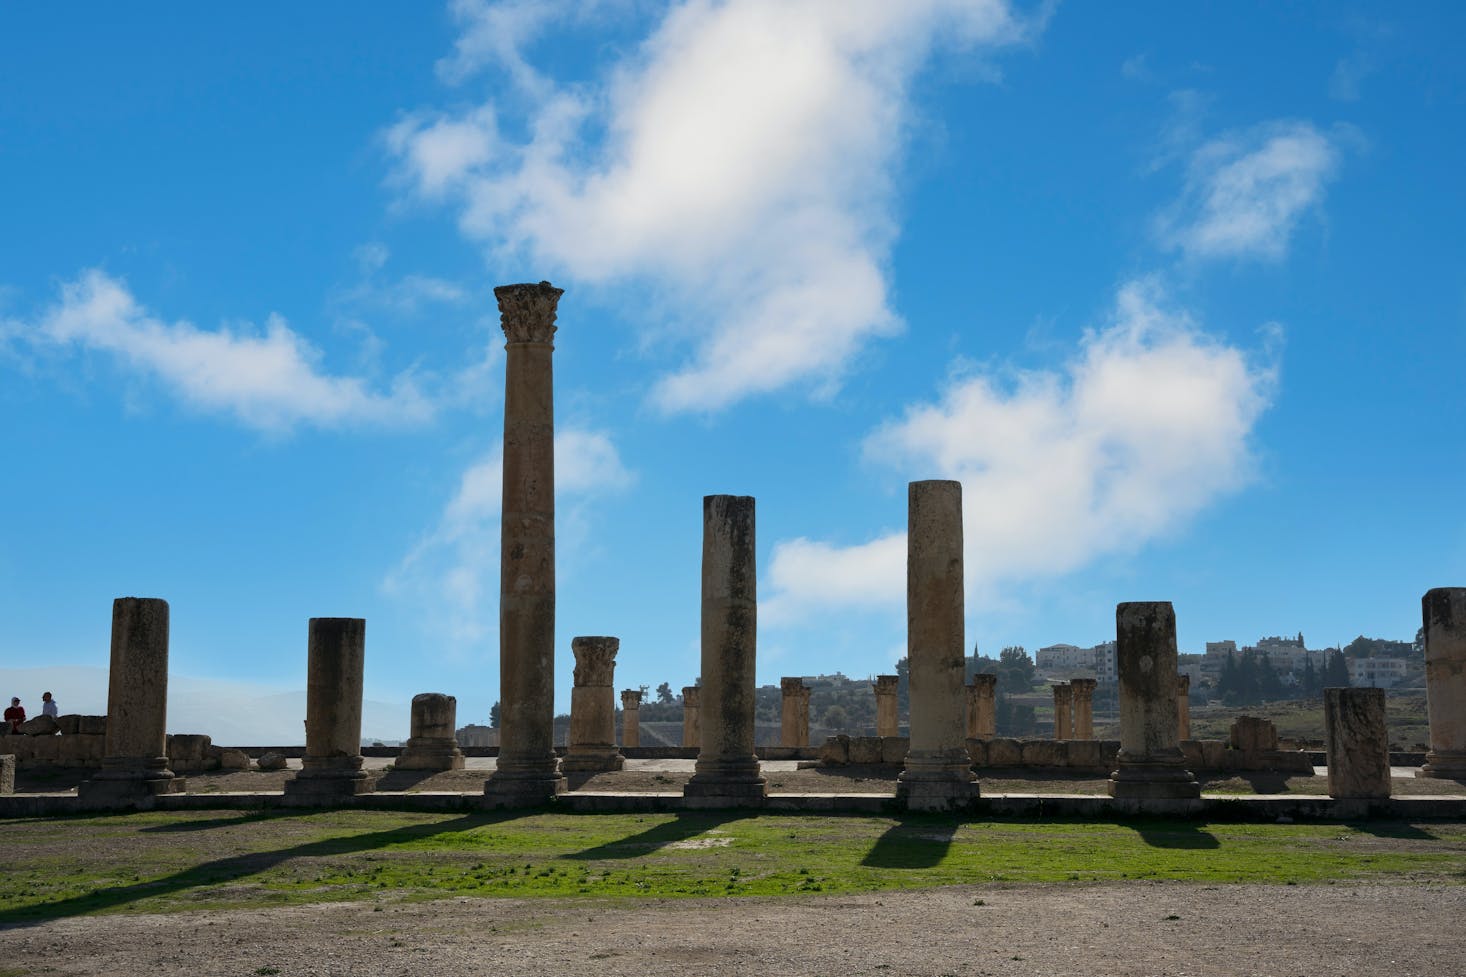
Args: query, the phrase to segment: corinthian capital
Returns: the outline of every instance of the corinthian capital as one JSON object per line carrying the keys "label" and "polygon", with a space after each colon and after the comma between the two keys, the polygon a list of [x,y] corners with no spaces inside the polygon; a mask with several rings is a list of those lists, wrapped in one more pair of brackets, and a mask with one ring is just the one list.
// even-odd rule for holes
{"label": "corinthian capital", "polygon": [[552,343],[556,328],[555,324],[558,301],[564,290],[555,287],[545,280],[537,284],[527,283],[498,286],[493,290],[501,312],[502,327],[508,343]]}

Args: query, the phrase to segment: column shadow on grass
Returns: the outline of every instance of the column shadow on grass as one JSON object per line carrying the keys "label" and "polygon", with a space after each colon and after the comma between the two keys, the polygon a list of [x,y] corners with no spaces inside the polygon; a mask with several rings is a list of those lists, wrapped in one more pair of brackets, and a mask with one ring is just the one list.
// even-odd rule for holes
{"label": "column shadow on grass", "polygon": [[689,841],[716,828],[752,816],[745,813],[730,811],[712,811],[705,813],[675,815],[672,820],[651,826],[643,831],[620,840],[606,843],[566,855],[569,860],[600,860],[637,858],[676,844]]}
{"label": "column shadow on grass", "polygon": [[1439,836],[1417,825],[1403,822],[1385,822],[1361,821],[1349,823],[1349,827],[1380,838],[1419,840],[1438,840]]}
{"label": "column shadow on grass", "polygon": [[[492,814],[472,814],[433,824],[415,825],[346,837],[329,838],[272,851],[246,853],[203,863],[161,878],[99,889],[83,895],[48,903],[0,910],[0,929],[36,925],[49,920],[112,910],[144,898],[174,894],[201,887],[237,882],[271,869],[292,858],[360,853],[440,834],[466,830],[512,819],[524,812]],[[200,829],[220,826],[221,818],[202,819]],[[316,812],[301,811],[287,814],[277,813],[269,817],[294,817]],[[236,823],[258,819],[258,815],[250,814],[235,819]]]}
{"label": "column shadow on grass", "polygon": [[1151,847],[1166,849],[1215,849],[1220,847],[1219,839],[1201,825],[1191,820],[1165,820],[1122,822],[1122,826],[1135,830],[1144,842]]}
{"label": "column shadow on grass", "polygon": [[910,815],[900,818],[879,837],[860,863],[865,867],[889,869],[921,869],[933,867],[941,862],[949,850],[959,825],[958,820],[931,816]]}

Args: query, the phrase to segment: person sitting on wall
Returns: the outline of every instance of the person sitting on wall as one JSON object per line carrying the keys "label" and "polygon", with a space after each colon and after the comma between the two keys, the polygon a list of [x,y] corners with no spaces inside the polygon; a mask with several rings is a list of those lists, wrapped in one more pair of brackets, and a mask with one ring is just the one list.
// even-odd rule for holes
{"label": "person sitting on wall", "polygon": [[42,694],[42,715],[54,718],[58,718],[59,709],[58,705],[54,699],[51,692],[47,691]]}
{"label": "person sitting on wall", "polygon": [[11,734],[20,734],[19,726],[26,721],[26,714],[19,697],[13,697],[10,706],[4,711],[3,718],[9,727],[7,732]]}

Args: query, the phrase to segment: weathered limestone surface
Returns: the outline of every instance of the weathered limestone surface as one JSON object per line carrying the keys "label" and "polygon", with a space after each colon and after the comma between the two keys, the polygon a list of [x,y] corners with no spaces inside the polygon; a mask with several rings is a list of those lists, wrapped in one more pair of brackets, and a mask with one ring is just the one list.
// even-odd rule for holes
{"label": "weathered limestone surface", "polygon": [[615,706],[613,683],[615,660],[619,647],[619,638],[606,636],[579,636],[571,640],[575,658],[568,749],[560,768],[567,773],[592,773],[624,769],[625,758],[616,747],[614,718]]}
{"label": "weathered limestone surface", "polygon": [[1260,753],[1278,750],[1278,738],[1275,725],[1272,721],[1262,718],[1243,715],[1235,718],[1230,728],[1229,745],[1233,749],[1248,753]]}
{"label": "weathered limestone surface", "polygon": [[500,750],[495,771],[485,782],[486,804],[495,807],[538,806],[566,790],[554,749],[554,674],[556,590],[555,559],[553,368],[552,360],[557,304],[564,291],[542,282],[499,286],[494,290],[506,339],[505,407],[502,461],[500,649],[501,695]]}
{"label": "weathered limestone surface", "polygon": [[19,733],[28,736],[53,736],[58,734],[60,730],[60,725],[58,718],[41,715],[27,720],[19,726]]}
{"label": "weathered limestone surface", "polygon": [[851,738],[846,734],[838,734],[827,738],[820,748],[818,759],[821,765],[844,765],[850,762],[850,752]]}
{"label": "weathered limestone surface", "polygon": [[700,721],[701,707],[701,691],[699,686],[689,686],[682,689],[683,712],[683,735],[682,746],[687,747],[701,747],[701,725]]}
{"label": "weathered limestone surface", "polygon": [[1422,597],[1430,748],[1424,765],[1416,776],[1466,780],[1466,588],[1437,588],[1429,591]]}
{"label": "weathered limestone surface", "polygon": [[747,496],[716,495],[704,497],[703,520],[701,669],[705,700],[701,709],[699,754],[693,774],[684,788],[684,799],[705,806],[755,806],[763,804],[767,791],[754,744],[757,607],[755,547],[755,499]]}
{"label": "weathered limestone surface", "polygon": [[1073,700],[1073,691],[1069,683],[1052,684],[1055,733],[1054,739],[1062,741],[1072,739],[1072,723],[1071,712]]}
{"label": "weathered limestone surface", "polygon": [[455,738],[456,722],[456,697],[442,693],[428,692],[415,695],[411,701],[410,736],[402,752],[394,763],[394,769],[405,770],[443,771],[465,769],[465,759]]}
{"label": "weathered limestone surface", "polygon": [[1093,717],[1093,697],[1097,684],[1096,679],[1084,678],[1077,678],[1070,681],[1073,700],[1073,740],[1094,740]]}
{"label": "weathered limestone surface", "polygon": [[166,753],[166,712],[168,668],[169,607],[162,599],[126,597],[113,601],[108,707],[103,767],[92,779],[79,784],[78,793],[83,804],[92,807],[122,807],[147,806],[157,794],[182,791],[185,783],[168,767]]}
{"label": "weathered limestone surface", "polygon": [[172,734],[166,737],[166,751],[170,767],[176,772],[199,772],[215,769],[217,765],[211,752],[212,742],[210,736],[203,734]]}
{"label": "weathered limestone surface", "polygon": [[311,618],[308,625],[308,655],[306,741],[301,771],[284,784],[287,802],[302,804],[325,802],[335,798],[370,792],[374,782],[364,769],[360,747],[364,666],[365,620],[357,618]]}
{"label": "weathered limestone surface", "polygon": [[1189,697],[1190,675],[1182,673],[1177,676],[1177,699],[1178,733],[1179,738],[1183,740],[1191,739],[1191,729],[1189,711]]}
{"label": "weathered limestone surface", "polygon": [[898,695],[899,675],[877,675],[873,684],[876,703],[876,716],[877,736],[896,736],[899,731]]}
{"label": "weathered limestone surface", "polygon": [[781,745],[787,747],[801,747],[809,745],[809,703],[812,690],[804,685],[801,677],[783,677],[781,681]]}
{"label": "weathered limestone surface", "polygon": [[1179,745],[1176,682],[1178,676],[1174,610],[1169,602],[1130,602],[1117,605],[1117,653],[1121,746],[1108,789],[1112,797],[1170,800],[1186,800],[1200,798],[1200,787],[1194,775],[1186,769]]}
{"label": "weathered limestone surface", "polygon": [[10,754],[0,755],[0,794],[13,794],[15,789],[15,775],[17,763],[15,756]]}
{"label": "weathered limestone surface", "polygon": [[639,737],[639,709],[643,693],[639,690],[623,690],[621,694],[622,712],[622,735],[621,742],[624,747],[636,747],[640,746]]}
{"label": "weathered limestone surface", "polygon": [[972,683],[966,687],[967,697],[966,730],[968,739],[990,739],[996,735],[996,717],[995,694],[997,675],[984,673],[974,675]]}
{"label": "weathered limestone surface", "polygon": [[910,482],[908,497],[908,657],[910,668],[910,749],[897,784],[897,796],[909,809],[935,811],[965,808],[979,793],[966,744],[964,675],[965,660],[961,482],[933,480]]}
{"label": "weathered limestone surface", "polygon": [[1389,752],[1385,715],[1385,691],[1377,688],[1330,688],[1324,690],[1325,736],[1329,796],[1336,798],[1386,798],[1391,794]]}

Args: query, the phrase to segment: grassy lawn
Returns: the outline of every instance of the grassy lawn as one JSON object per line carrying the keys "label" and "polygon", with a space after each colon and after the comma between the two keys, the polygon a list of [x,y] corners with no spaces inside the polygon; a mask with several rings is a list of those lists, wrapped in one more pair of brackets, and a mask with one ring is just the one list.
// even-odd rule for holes
{"label": "grassy lawn", "polygon": [[1171,879],[1198,882],[1318,883],[1349,880],[1466,882],[1466,825],[1397,823],[1269,825],[1148,820],[1122,824],[1065,822],[964,822],[942,817],[779,816],[714,813],[691,815],[477,815],[329,811],[297,814],[228,812],[148,814],[0,822],[0,924],[101,912],[157,912],[342,900],[376,901],[451,897],[684,897],[844,893],[968,883]]}

